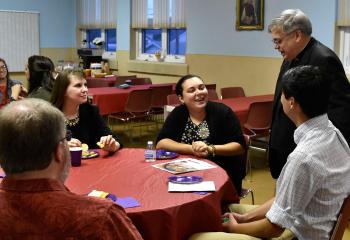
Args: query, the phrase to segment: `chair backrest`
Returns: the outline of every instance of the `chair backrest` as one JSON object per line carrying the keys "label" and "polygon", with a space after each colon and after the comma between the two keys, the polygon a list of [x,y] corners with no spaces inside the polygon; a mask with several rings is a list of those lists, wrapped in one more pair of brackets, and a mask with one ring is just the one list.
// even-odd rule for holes
{"label": "chair backrest", "polygon": [[150,88],[151,90],[152,88],[152,94],[151,107],[154,108],[163,108],[164,105],[167,105],[167,96],[172,93],[173,89],[172,91],[173,86],[172,85],[158,86],[151,85]]}
{"label": "chair backrest", "polygon": [[215,89],[207,89],[208,91],[208,100],[218,100],[218,95]]}
{"label": "chair backrest", "polygon": [[178,95],[174,94],[169,94],[167,97],[167,105],[179,105],[181,104],[181,100],[180,102]]}
{"label": "chair backrest", "polygon": [[135,75],[126,75],[124,76],[116,76],[116,79],[115,86],[117,86],[125,83],[126,80],[130,80],[138,77]]}
{"label": "chair backrest", "polygon": [[108,87],[112,87],[114,84],[114,82],[110,82],[98,80],[91,80],[87,81],[87,87],[90,88]]}
{"label": "chair backrest", "polygon": [[348,222],[350,218],[350,196],[348,196],[344,201],[338,216],[337,221],[331,234],[331,236],[330,240],[342,240],[343,238],[344,232],[347,226]]}
{"label": "chair backrest", "polygon": [[272,117],[273,101],[264,101],[262,102],[255,102],[251,103],[248,112],[247,120],[245,124],[244,125],[245,128],[256,133],[268,131],[270,128]]}
{"label": "chair backrest", "polygon": [[216,84],[205,84],[205,85],[207,89],[212,89],[216,90]]}
{"label": "chair backrest", "polygon": [[150,110],[152,94],[152,90],[150,89],[141,89],[137,90],[133,90],[129,93],[127,101],[125,107],[125,111],[127,112],[138,113],[142,113],[147,112]]}
{"label": "chair backrest", "polygon": [[221,88],[221,93],[222,99],[230,98],[241,97],[245,97],[245,93],[243,88],[241,87],[224,87],[226,88]]}
{"label": "chair backrest", "polygon": [[150,78],[133,78],[132,80],[131,78],[132,85],[141,85],[148,84],[152,84],[152,82]]}

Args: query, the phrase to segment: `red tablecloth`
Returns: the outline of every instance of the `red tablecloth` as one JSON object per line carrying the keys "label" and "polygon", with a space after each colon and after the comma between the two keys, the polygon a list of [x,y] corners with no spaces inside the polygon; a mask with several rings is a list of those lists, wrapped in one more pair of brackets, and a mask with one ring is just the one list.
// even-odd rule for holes
{"label": "red tablecloth", "polygon": [[[139,89],[147,89],[152,85],[156,86],[160,86],[169,85],[169,83],[164,83],[166,84],[162,84],[134,85],[127,89],[122,89],[114,87],[108,87],[92,88],[88,90],[88,94],[92,99],[92,103],[98,106],[100,110],[100,115],[106,115],[112,113],[120,112],[124,111],[124,108],[129,94],[132,90]],[[174,88],[175,84],[170,83]]]}
{"label": "red tablecloth", "polygon": [[72,168],[66,184],[71,191],[81,194],[85,194],[93,190],[100,190],[112,193],[119,197],[125,197],[130,196],[135,198],[140,203],[141,207],[130,208],[126,209],[127,214],[145,239],[154,240],[184,240],[194,233],[204,231],[222,231],[221,222],[221,203],[238,202],[239,200],[234,188],[225,171],[219,167],[207,170],[184,174],[201,176],[205,180],[211,180],[215,182],[216,187],[216,191],[205,195],[201,195],[193,193],[168,193],[168,178],[172,174],[150,166],[155,163],[148,163],[144,162],[143,149],[126,149],[121,150],[112,156],[103,156],[98,158],[87,160],[83,160],[82,166]]}
{"label": "red tablecloth", "polygon": [[223,103],[231,108],[235,113],[239,120],[242,126],[245,122],[246,122],[249,108],[251,103],[253,102],[262,101],[272,101],[274,96],[275,95],[272,94],[268,95],[263,95],[246,97],[232,98],[217,100],[215,101]]}
{"label": "red tablecloth", "polygon": [[111,76],[109,77],[103,77],[99,78],[93,77],[88,77],[86,78],[87,82],[88,89],[89,88],[108,87],[113,87],[116,81],[116,76]]}

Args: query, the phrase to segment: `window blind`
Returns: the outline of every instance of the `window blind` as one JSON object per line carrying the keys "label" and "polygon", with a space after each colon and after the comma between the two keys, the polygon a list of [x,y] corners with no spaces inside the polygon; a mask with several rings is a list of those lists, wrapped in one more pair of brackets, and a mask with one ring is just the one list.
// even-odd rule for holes
{"label": "window blind", "polygon": [[2,9],[0,12],[0,34],[1,38],[0,43],[0,57],[4,59],[7,63],[9,67],[9,71],[14,72],[24,71],[25,65],[29,56],[39,54],[39,13],[37,12],[4,11]]}

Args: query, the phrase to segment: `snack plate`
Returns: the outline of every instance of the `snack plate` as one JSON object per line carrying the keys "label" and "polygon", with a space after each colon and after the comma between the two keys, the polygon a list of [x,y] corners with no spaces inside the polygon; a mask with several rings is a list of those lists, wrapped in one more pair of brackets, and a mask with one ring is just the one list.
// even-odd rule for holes
{"label": "snack plate", "polygon": [[202,177],[196,176],[171,176],[168,178],[170,182],[180,184],[190,184],[199,183],[203,181]]}
{"label": "snack plate", "polygon": [[99,156],[99,153],[97,151],[93,150],[88,150],[86,154],[86,152],[83,152],[82,157],[82,159],[87,159],[94,158]]}
{"label": "snack plate", "polygon": [[168,151],[163,149],[158,149],[156,152],[156,159],[160,160],[165,159],[172,159],[178,157],[178,154],[175,152]]}

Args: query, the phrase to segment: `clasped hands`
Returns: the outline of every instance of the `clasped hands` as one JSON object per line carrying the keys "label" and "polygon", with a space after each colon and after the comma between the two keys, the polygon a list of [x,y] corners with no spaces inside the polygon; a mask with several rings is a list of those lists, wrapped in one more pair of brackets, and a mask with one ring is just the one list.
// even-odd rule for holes
{"label": "clasped hands", "polygon": [[[103,147],[102,149],[109,152],[113,152],[117,151],[120,145],[119,144],[113,137],[112,135],[106,135],[108,136],[103,136],[101,137],[99,142]],[[72,138],[68,143],[69,147],[81,147],[82,145],[81,141],[75,138]]]}
{"label": "clasped hands", "polygon": [[205,142],[201,141],[196,141],[192,142],[192,151],[194,156],[201,157],[203,158],[208,157],[209,153],[208,148],[209,147]]}

